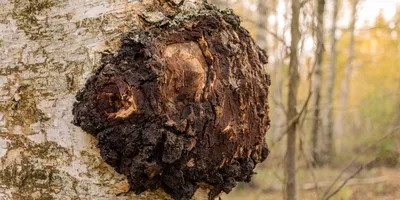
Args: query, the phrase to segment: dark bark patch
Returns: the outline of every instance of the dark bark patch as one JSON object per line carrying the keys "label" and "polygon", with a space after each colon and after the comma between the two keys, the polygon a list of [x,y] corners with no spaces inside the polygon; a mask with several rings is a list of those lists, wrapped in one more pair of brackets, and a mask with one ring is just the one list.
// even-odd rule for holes
{"label": "dark bark patch", "polygon": [[270,81],[263,67],[267,60],[267,55],[253,41],[246,30],[241,27],[238,17],[230,13],[221,13],[214,10],[210,10],[163,26],[153,26],[144,30],[129,32],[121,39],[122,45],[117,53],[104,56],[100,67],[77,95],[77,101],[73,107],[74,124],[97,137],[102,158],[119,172],[127,176],[131,189],[137,193],[162,188],[175,199],[190,199],[199,185],[207,185],[212,189],[209,198],[213,198],[223,191],[227,193],[240,181],[249,181],[257,164],[265,160],[269,152],[263,137],[269,128],[269,110],[267,98]]}

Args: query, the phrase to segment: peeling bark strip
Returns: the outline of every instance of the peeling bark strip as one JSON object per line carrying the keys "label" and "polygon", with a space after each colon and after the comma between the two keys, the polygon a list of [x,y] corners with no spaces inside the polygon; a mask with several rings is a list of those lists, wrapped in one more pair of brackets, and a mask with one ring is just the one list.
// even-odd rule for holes
{"label": "peeling bark strip", "polygon": [[87,82],[85,88],[78,93],[73,111],[75,124],[97,137],[102,158],[119,172],[127,176],[131,189],[137,193],[162,188],[175,199],[190,199],[199,185],[207,185],[211,190],[208,198],[212,199],[223,191],[229,193],[238,181],[249,181],[256,165],[265,160],[269,152],[264,137],[269,125],[267,94],[270,81],[262,66],[267,63],[267,56],[254,42],[247,31],[240,26],[239,17],[230,13],[223,13],[210,9],[191,16],[164,22],[158,25],[150,24],[144,30],[126,33],[121,40],[122,44],[117,53],[104,55],[101,66]]}

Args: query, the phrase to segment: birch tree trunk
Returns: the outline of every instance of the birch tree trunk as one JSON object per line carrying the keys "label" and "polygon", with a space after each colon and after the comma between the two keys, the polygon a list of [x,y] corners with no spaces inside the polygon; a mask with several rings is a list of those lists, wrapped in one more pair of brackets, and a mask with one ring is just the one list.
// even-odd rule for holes
{"label": "birch tree trunk", "polygon": [[256,39],[257,44],[263,49],[266,50],[268,46],[267,43],[267,31],[268,17],[268,13],[267,9],[268,9],[267,5],[268,1],[266,0],[259,0],[257,6],[257,12],[258,16],[257,20]]}
{"label": "birch tree trunk", "polygon": [[319,140],[319,136],[321,127],[320,106],[321,93],[322,77],[322,65],[324,42],[324,20],[325,0],[318,0],[317,11],[317,18],[316,41],[317,47],[315,53],[314,75],[313,79],[312,98],[312,108],[313,110],[312,115],[313,117],[311,121],[311,142],[312,146],[311,148],[312,152],[313,164],[316,165],[320,165],[322,161],[319,155],[320,153]]}
{"label": "birch tree trunk", "polygon": [[344,78],[342,82],[341,88],[339,109],[340,109],[337,115],[336,122],[335,127],[336,125],[335,132],[338,133],[338,148],[340,151],[341,147],[342,135],[349,130],[345,127],[343,119],[345,116],[346,110],[348,107],[348,100],[350,84],[350,80],[352,72],[354,56],[355,30],[355,26],[357,18],[357,7],[359,0],[353,0],[351,1],[352,7],[352,11],[350,25],[349,29],[350,33],[350,39],[348,53],[348,61],[345,69],[345,73]]}
{"label": "birch tree trunk", "polygon": [[298,84],[299,80],[298,67],[298,44],[301,37],[299,27],[300,1],[296,0],[292,0],[292,6],[291,37],[291,48],[289,70],[289,79],[288,104],[288,112],[287,123],[289,127],[287,132],[286,171],[286,200],[296,200],[296,137],[297,121],[291,122],[298,114],[296,109],[297,103]]}
{"label": "birch tree trunk", "polygon": [[[162,191],[144,193],[138,196],[128,192],[129,186],[124,177],[116,172],[101,160],[95,138],[71,124],[73,117],[71,111],[75,99],[74,95],[91,73],[101,57],[100,52],[106,49],[116,49],[119,40],[113,39],[128,29],[140,28],[145,21],[154,22],[161,21],[165,16],[166,11],[173,13],[179,11],[190,12],[204,6],[201,0],[174,0],[168,1],[144,0],[140,2],[135,0],[122,1],[80,0],[2,0],[0,4],[0,122],[0,199],[133,199],[168,199],[169,197]],[[196,198],[203,199],[205,192],[199,191]],[[179,8],[174,5],[180,4]]]}
{"label": "birch tree trunk", "polygon": [[337,40],[335,36],[336,34],[337,21],[338,9],[338,0],[333,0],[332,26],[330,30],[330,54],[327,79],[327,109],[325,117],[325,120],[323,120],[325,126],[324,130],[325,136],[326,150],[327,162],[330,162],[335,152],[333,129],[334,120],[333,122],[333,100],[334,86],[334,82],[336,75],[336,44]]}
{"label": "birch tree trunk", "polygon": [[[269,137],[275,141],[281,136],[286,123],[286,110],[284,106],[283,99],[283,88],[284,82],[283,84],[285,74],[284,73],[284,62],[283,62],[286,52],[286,46],[282,44],[282,42],[277,39],[273,39],[271,45],[271,49],[275,50],[270,52],[274,54],[269,57],[273,68],[271,77],[273,82],[271,86],[273,94],[271,98],[273,105],[271,108],[271,113],[272,117],[270,133]],[[279,30],[278,23],[276,22],[272,25],[272,30],[276,37],[279,37]],[[271,10],[277,10],[279,2],[276,0],[272,1]],[[275,12],[276,20],[279,16],[279,12]],[[284,145],[281,146],[284,147]]]}

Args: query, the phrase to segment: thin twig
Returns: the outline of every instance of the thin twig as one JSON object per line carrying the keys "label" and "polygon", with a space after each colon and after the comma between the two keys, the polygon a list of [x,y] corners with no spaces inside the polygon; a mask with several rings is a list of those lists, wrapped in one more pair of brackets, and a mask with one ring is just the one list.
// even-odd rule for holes
{"label": "thin twig", "polygon": [[398,126],[396,126],[388,131],[386,134],[376,141],[368,146],[362,151],[356,154],[349,164],[343,169],[332,183],[325,192],[322,198],[322,199],[326,199],[327,196],[330,196],[329,193],[332,188],[349,168],[353,165],[360,155],[363,154],[375,146],[389,137],[396,133],[397,130],[400,130],[400,125]]}
{"label": "thin twig", "polygon": [[273,103],[279,107],[281,108],[287,118],[288,113],[287,115],[287,110],[282,102],[283,101],[278,101],[276,98],[272,97]]}
{"label": "thin twig", "polygon": [[[311,173],[314,185],[314,187],[317,197],[317,199],[320,199],[320,194],[318,180],[310,160],[308,159],[307,158],[306,154],[302,145],[302,135],[304,135],[304,133],[303,127],[306,117],[305,117],[307,114],[307,110],[306,110],[303,118],[299,124],[299,129],[303,134],[300,134],[300,150],[306,162],[307,166],[307,167]],[[309,85],[310,89],[309,91],[311,91],[311,80]]]}
{"label": "thin twig", "polygon": [[[367,178],[359,179],[352,179],[348,181],[347,186],[356,185],[374,184],[384,182],[388,179],[384,176],[380,176],[382,177]],[[314,183],[306,183],[300,188],[304,190],[310,190],[315,188]],[[323,182],[318,182],[318,187],[321,188],[329,186],[331,182],[329,181],[321,181]]]}
{"label": "thin twig", "polygon": [[305,109],[307,106],[309,102],[311,96],[311,92],[309,92],[308,96],[305,103],[304,104],[300,112],[295,117],[291,119],[282,133],[281,133],[279,138],[274,142],[273,143],[271,149],[280,141],[281,141],[286,134],[288,130],[293,124],[298,122],[300,118],[303,114],[306,109]]}
{"label": "thin twig", "polygon": [[367,165],[374,161],[377,158],[372,159],[369,163],[368,161],[368,163],[363,165],[359,167],[357,171],[356,171],[345,180],[337,189],[324,199],[324,200],[328,200],[329,199],[335,195],[346,185],[348,181],[352,179],[362,171],[365,167]]}
{"label": "thin twig", "polygon": [[[379,176],[381,177],[363,178],[356,179],[354,178],[349,180],[346,184],[346,186],[359,185],[364,185],[381,183],[387,181],[388,178],[385,176]],[[304,190],[314,190],[315,188],[315,183],[313,182],[309,182],[311,183],[306,183],[300,186],[299,185],[299,189]],[[273,184],[266,188],[265,190],[272,190],[281,191],[283,188],[283,184]],[[331,181],[322,181],[317,183],[319,189],[320,188],[324,188],[330,185]]]}
{"label": "thin twig", "polygon": [[[306,108],[308,107],[309,100],[311,99],[312,93],[312,89],[311,91],[312,86],[312,82],[311,75],[314,71],[315,67],[314,65],[311,70],[308,73],[308,79],[310,80],[309,85],[309,92],[306,100],[299,114],[295,117],[289,121],[289,122],[284,130],[280,135],[280,136],[276,141],[272,143],[271,148],[272,149],[274,148],[276,144],[280,142],[286,134],[289,128],[295,123],[297,123],[302,116],[302,115],[306,116],[305,115],[307,112]],[[301,124],[305,123],[304,122],[304,117],[303,120]]]}
{"label": "thin twig", "polygon": [[256,25],[257,27],[257,28],[261,29],[265,31],[276,39],[281,43],[287,48],[289,48],[289,46],[284,39],[285,38],[280,37],[280,36],[273,32],[268,29],[261,26],[260,27],[260,23],[258,23],[255,21],[251,19],[245,17],[241,17],[243,21],[246,21]]}
{"label": "thin twig", "polygon": [[320,199],[319,189],[318,185],[318,181],[312,166],[311,161],[308,160],[303,148],[302,143],[303,143],[302,140],[301,133],[300,136],[300,151],[306,162],[307,166],[308,169],[310,170],[312,177],[314,185],[314,187],[317,197],[317,199]]}

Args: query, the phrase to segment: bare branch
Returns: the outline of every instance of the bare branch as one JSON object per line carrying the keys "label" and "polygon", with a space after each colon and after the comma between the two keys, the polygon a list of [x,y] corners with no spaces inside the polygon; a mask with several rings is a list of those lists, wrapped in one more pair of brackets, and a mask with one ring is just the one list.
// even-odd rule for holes
{"label": "bare branch", "polygon": [[328,195],[330,191],[333,187],[339,180],[343,175],[355,162],[358,158],[359,156],[363,154],[383,141],[388,138],[397,133],[396,131],[400,130],[400,125],[398,126],[396,126],[388,131],[386,134],[376,141],[368,146],[363,150],[354,156],[354,157],[348,165],[343,169],[332,183],[325,192],[322,199],[327,199],[326,197],[331,195]]}
{"label": "bare branch", "polygon": [[307,157],[304,151],[303,144],[302,146],[303,142],[301,135],[300,133],[300,151],[306,162],[307,166],[307,167],[311,173],[313,181],[314,187],[317,197],[317,199],[320,199],[319,187],[317,178],[313,169],[312,163]]}
{"label": "bare branch", "polygon": [[263,27],[258,23],[252,19],[247,18],[243,17],[241,17],[243,21],[246,21],[256,25],[258,27],[256,28],[261,28],[262,29],[272,36],[285,46],[287,48],[289,48],[289,45],[287,45],[285,39],[281,37],[275,33],[266,28]]}
{"label": "bare branch", "polygon": [[[381,177],[363,178],[356,179],[354,178],[347,181],[346,186],[357,185],[364,185],[381,183],[387,181],[388,177],[386,176],[379,176]],[[300,186],[299,188],[303,190],[311,190],[315,189],[315,182],[309,182],[311,183],[306,183]],[[263,190],[274,190],[278,191],[282,190],[283,187],[282,184],[272,184],[267,188]],[[317,184],[318,188],[322,188],[327,187],[332,183],[329,181],[320,181],[322,182],[317,182]]]}
{"label": "bare branch", "polygon": [[353,178],[361,172],[365,166],[369,164],[375,160],[377,158],[372,159],[369,163],[368,161],[368,163],[363,165],[359,167],[357,171],[356,171],[345,180],[337,189],[324,199],[328,200],[329,199],[338,193],[347,183],[347,182]]}
{"label": "bare branch", "polygon": [[286,110],[284,103],[283,105],[282,101],[280,101],[274,96],[271,98],[274,104],[281,108],[287,118],[287,108]]}
{"label": "bare branch", "polygon": [[280,142],[286,134],[289,128],[295,123],[297,123],[305,111],[311,97],[311,91],[310,91],[306,100],[301,110],[295,117],[291,119],[282,133],[281,133],[279,138],[274,142],[273,143],[271,149],[276,145],[276,143]]}

